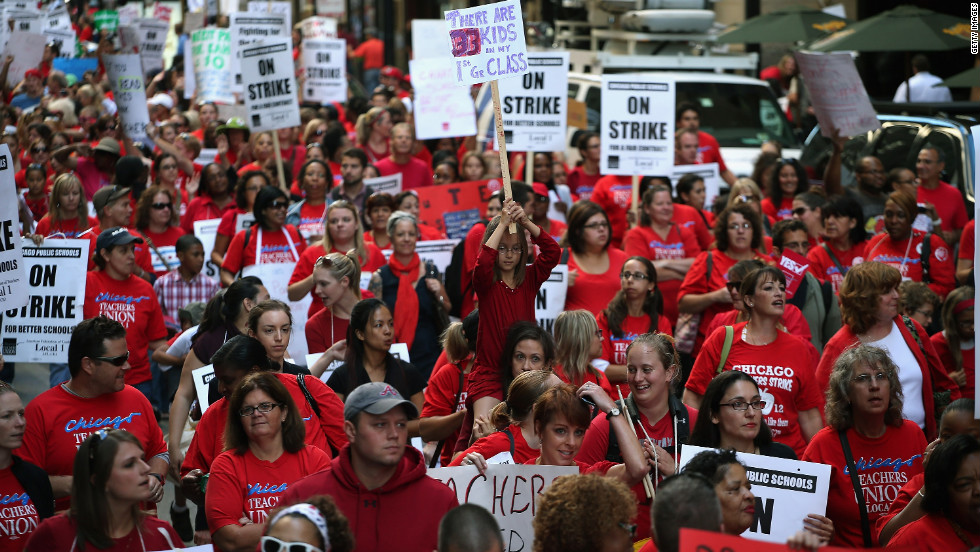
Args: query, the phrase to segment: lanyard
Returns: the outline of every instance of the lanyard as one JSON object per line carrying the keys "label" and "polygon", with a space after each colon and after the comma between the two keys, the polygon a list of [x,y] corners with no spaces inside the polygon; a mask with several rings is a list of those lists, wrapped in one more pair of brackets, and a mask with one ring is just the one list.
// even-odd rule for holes
{"label": "lanyard", "polygon": [[[257,233],[256,254],[255,265],[261,264],[262,238],[263,233],[260,226]],[[284,226],[281,231],[285,236],[291,251],[295,260],[299,261],[299,255],[298,255],[292,239],[288,231],[287,232]]]}

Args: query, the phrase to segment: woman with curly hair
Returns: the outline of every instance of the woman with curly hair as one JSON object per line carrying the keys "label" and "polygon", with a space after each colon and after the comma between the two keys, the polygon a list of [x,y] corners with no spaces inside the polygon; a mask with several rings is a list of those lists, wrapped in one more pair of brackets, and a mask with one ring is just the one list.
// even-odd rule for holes
{"label": "woman with curly hair", "polygon": [[828,425],[816,434],[802,456],[802,460],[830,465],[832,469],[827,511],[835,526],[831,545],[851,547],[872,547],[878,544],[877,532],[871,530],[875,521],[885,513],[904,482],[922,472],[926,439],[917,423],[903,418],[903,385],[900,381],[898,367],[884,350],[875,346],[862,344],[845,350],[835,361],[829,379],[825,412]]}
{"label": "woman with curly hair", "polygon": [[947,296],[941,313],[944,330],[933,335],[930,339],[949,376],[959,387],[963,398],[975,399],[975,342],[974,319],[975,289],[969,286],[964,286],[956,289]]}
{"label": "woman with curly hair", "polygon": [[925,283],[906,280],[900,284],[898,289],[900,297],[900,309],[902,314],[914,320],[927,329],[931,326],[936,312],[940,307],[941,303],[938,296]]}
{"label": "woman with curly hair", "polygon": [[559,550],[564,552],[631,551],[636,528],[631,522],[636,512],[635,501],[629,489],[621,482],[594,475],[560,477],[540,496],[537,513],[533,521],[534,535],[533,552],[548,552]]}
{"label": "woman with curly hair", "polygon": [[352,552],[354,548],[354,537],[347,520],[329,495],[316,495],[302,502],[294,504],[272,511],[264,535],[260,540],[260,549],[264,551],[302,550],[317,550],[321,552]]}
{"label": "woman with curly hair", "polygon": [[762,212],[778,221],[793,218],[793,198],[798,194],[808,191],[809,185],[805,171],[801,164],[796,159],[779,159],[770,170],[771,172],[768,185],[768,196],[761,201]]}
{"label": "woman with curly hair", "polygon": [[899,295],[897,289],[903,278],[898,270],[886,264],[877,262],[865,262],[849,270],[840,288],[839,301],[844,325],[826,344],[816,371],[816,379],[819,389],[826,390],[834,364],[843,351],[858,344],[870,345],[886,349],[892,363],[898,367],[898,376],[905,392],[903,415],[923,429],[928,439],[936,439],[936,413],[951,401],[960,397],[959,388],[948,376],[925,329],[913,319],[899,315]]}

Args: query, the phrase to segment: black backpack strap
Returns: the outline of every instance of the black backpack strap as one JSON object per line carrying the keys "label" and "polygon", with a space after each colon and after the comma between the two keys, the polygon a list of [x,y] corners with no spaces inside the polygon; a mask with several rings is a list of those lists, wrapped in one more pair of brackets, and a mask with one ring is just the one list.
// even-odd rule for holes
{"label": "black backpack strap", "polygon": [[570,253],[570,248],[566,247],[567,248],[562,248],[559,264],[563,264],[567,266]]}
{"label": "black backpack strap", "polygon": [[[458,362],[453,364],[459,369],[459,374],[458,387],[453,404],[457,406],[464,388],[464,382],[465,376],[463,367]],[[438,442],[429,464],[429,468],[435,468],[438,462],[446,442],[444,438]]]}
{"label": "black backpack strap", "polygon": [[839,272],[842,278],[846,275],[847,269],[843,267],[831,249],[826,243],[822,243],[821,246],[827,253]]}
{"label": "black backpack strap", "polygon": [[858,476],[850,446],[845,431],[839,431],[838,433],[842,448],[845,457],[847,469],[851,480],[860,516],[863,539],[865,548],[872,548],[872,541],[869,518],[862,488]]}
{"label": "black backpack strap", "polygon": [[930,275],[931,240],[932,232],[930,232],[925,234],[921,247],[920,254],[920,262],[922,270],[922,283],[928,284],[932,283]]}
{"label": "black backpack strap", "polygon": [[307,402],[318,418],[321,418],[321,411],[317,402],[312,396],[305,383],[305,374],[297,374],[296,376],[298,384],[305,397]]}
{"label": "black backpack strap", "polygon": [[515,441],[514,436],[509,427],[502,430],[507,436],[509,440],[509,450],[512,457],[514,456],[515,452]]}

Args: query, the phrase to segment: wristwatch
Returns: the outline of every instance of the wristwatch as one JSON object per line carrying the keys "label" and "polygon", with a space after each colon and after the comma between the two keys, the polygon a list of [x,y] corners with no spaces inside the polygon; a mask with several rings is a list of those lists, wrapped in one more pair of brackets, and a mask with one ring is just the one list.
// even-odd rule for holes
{"label": "wristwatch", "polygon": [[619,408],[614,408],[607,412],[606,415],[607,420],[617,416],[621,416],[621,412]]}

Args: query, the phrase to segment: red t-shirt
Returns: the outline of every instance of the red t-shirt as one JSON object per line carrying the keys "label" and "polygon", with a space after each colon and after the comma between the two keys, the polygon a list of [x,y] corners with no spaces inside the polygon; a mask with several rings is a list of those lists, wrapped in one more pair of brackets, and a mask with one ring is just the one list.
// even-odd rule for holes
{"label": "red t-shirt", "polygon": [[150,247],[149,242],[145,244],[151,259],[152,267],[152,272],[158,277],[163,275],[177,268],[181,264],[176,253],[176,241],[186,233],[180,227],[170,226],[162,233],[154,233],[147,228],[141,233],[134,234],[137,236],[150,239],[156,248]]}
{"label": "red t-shirt", "polygon": [[586,174],[582,166],[577,166],[567,173],[567,183],[570,189],[571,193],[575,194],[579,199],[586,200],[590,199],[591,195],[596,184],[603,176],[598,172],[594,175]]}
{"label": "red t-shirt", "polygon": [[398,164],[393,161],[391,157],[387,157],[378,161],[375,165],[381,176],[388,176],[398,173],[402,173],[402,189],[407,190],[430,186],[433,184],[433,172],[424,162],[417,158],[411,156],[405,164]]}
{"label": "red t-shirt", "polygon": [[[758,385],[762,399],[768,402],[763,414],[775,440],[793,448],[798,456],[805,450],[806,444],[798,420],[798,413],[821,406],[822,400],[813,376],[817,360],[808,355],[801,355],[802,340],[785,332],[778,331],[776,341],[764,346],[752,345],[742,340],[742,331],[746,323],[735,324],[732,345],[723,370],[739,370],[753,377]],[[685,388],[703,396],[709,383],[715,376],[725,338],[725,331],[719,330],[709,336],[698,354]]]}
{"label": "red t-shirt", "polygon": [[890,505],[887,512],[879,517],[873,531],[879,534],[884,527],[911,502],[912,498],[924,487],[924,473],[920,473],[908,479],[910,480],[899,490],[897,496]]}
{"label": "red t-shirt", "polygon": [[[688,228],[672,223],[666,237],[662,237],[649,226],[638,226],[631,229],[627,232],[624,241],[624,251],[627,256],[640,256],[653,260],[693,258],[700,252],[701,248],[693,231]],[[678,315],[677,304],[677,297],[682,280],[678,279],[657,281],[657,286],[663,296],[664,308],[664,313],[672,325],[676,324]]]}
{"label": "red t-shirt", "polygon": [[574,381],[564,370],[562,365],[554,364],[553,371],[555,375],[564,382],[579,387],[587,383],[594,383],[602,388],[609,396],[614,396],[616,392],[608,378],[604,374],[598,373],[594,368],[587,370],[583,378],[579,381]]}
{"label": "red t-shirt", "polygon": [[521,320],[535,321],[535,300],[541,284],[550,277],[551,271],[558,263],[561,251],[556,242],[544,233],[540,233],[533,241],[541,251],[527,268],[523,283],[513,290],[501,280],[495,280],[494,273],[498,251],[482,245],[473,274],[473,286],[479,298],[481,323],[478,330],[477,347],[477,359],[468,390],[468,399],[474,401],[484,396],[495,396],[502,399],[503,393],[499,362],[508,330],[513,323]]}
{"label": "red t-shirt", "polygon": [[0,552],[20,552],[24,547],[29,536],[39,524],[40,518],[30,496],[25,491],[9,467],[0,471],[0,504],[0,525],[3,529],[0,533]]}
{"label": "red t-shirt", "polygon": [[324,232],[324,228],[323,217],[327,206],[326,203],[318,205],[313,205],[309,204],[307,199],[300,207],[300,222],[298,226],[300,233],[304,238],[308,239],[313,236],[322,236]]}
{"label": "red t-shirt", "polygon": [[631,205],[632,181],[632,176],[623,176],[609,175],[598,179],[589,199],[602,207],[609,219],[612,235],[611,246],[620,247],[628,226],[626,214]]}
{"label": "red t-shirt", "polygon": [[363,70],[376,69],[380,69],[384,63],[384,44],[380,39],[372,38],[361,43],[354,51],[354,57],[359,57],[363,58]]}
{"label": "red t-shirt", "polygon": [[[980,534],[967,531],[961,528],[957,532],[947,517],[941,514],[927,514],[921,518],[899,529],[889,541],[888,547],[905,547],[923,552],[947,552],[959,550],[966,550],[980,545]],[[969,540],[970,545],[963,541],[959,535],[963,535]]]}
{"label": "red t-shirt", "polygon": [[560,241],[565,234],[567,229],[567,225],[563,222],[553,219],[548,219],[547,222],[549,227],[547,233],[557,241]]}
{"label": "red t-shirt", "polygon": [[[426,418],[436,416],[446,416],[465,409],[467,395],[466,390],[469,374],[464,374],[462,368],[456,364],[451,363],[442,365],[434,371],[430,377],[424,393],[425,401],[420,418]],[[457,440],[460,429],[456,429],[452,434],[444,439],[445,443],[440,457],[442,466],[448,466],[452,458],[453,446]],[[465,368],[466,359],[461,363]]]}
{"label": "red t-shirt", "polygon": [[974,257],[975,239],[975,220],[970,220],[965,227],[961,236],[958,259],[963,259],[973,261]]}
{"label": "red t-shirt", "polygon": [[224,450],[223,436],[227,421],[228,401],[223,397],[206,408],[195,430],[180,470],[182,477],[187,475],[191,470],[200,469],[205,473],[209,473],[213,462]]}
{"label": "red t-shirt", "polygon": [[946,231],[956,230],[964,227],[968,220],[963,197],[957,189],[949,184],[941,181],[935,189],[931,190],[922,185],[916,186],[918,203],[932,203],[941,219],[941,230]]}
{"label": "red t-shirt", "polygon": [[574,284],[568,287],[565,304],[565,310],[585,309],[596,316],[606,308],[615,295],[621,288],[620,272],[628,256],[620,249],[610,246],[607,250],[609,261],[608,269],[604,273],[598,274],[589,274],[579,268],[572,254],[568,256],[568,267],[569,273],[573,270],[579,271]]}
{"label": "red t-shirt", "polygon": [[776,221],[792,219],[793,215],[792,210],[793,197],[789,196],[783,198],[781,203],[778,207],[774,204],[772,199],[768,197],[762,199],[761,206],[763,213]]}
{"label": "red t-shirt", "polygon": [[[107,426],[116,429],[124,429],[134,435],[141,442],[146,460],[167,451],[167,446],[148,399],[139,391],[128,385],[118,392],[105,394],[94,398],[82,398],[72,394],[59,385],[41,394],[27,404],[26,416],[29,420],[18,455],[43,469],[50,475],[72,475],[75,452],[92,433]],[[70,504],[70,496],[56,500],[56,510],[66,510]]]}
{"label": "red t-shirt", "polygon": [[[805,342],[809,342],[812,338],[811,331],[807,322],[799,308],[791,304],[784,305],[784,315],[779,319],[788,333],[800,338]],[[728,325],[735,325],[738,314],[734,309],[715,316],[707,328],[706,335],[709,336],[718,328]],[[819,353],[815,352],[816,358],[819,358]]]}
{"label": "red t-shirt", "polygon": [[449,466],[459,466],[466,455],[472,452],[480,453],[486,459],[492,458],[498,454],[511,451],[511,442],[508,431],[513,438],[513,459],[518,464],[525,464],[539,456],[539,451],[529,446],[522,433],[520,425],[513,424],[503,431],[498,431],[476,441],[472,446],[461,453],[451,462]]}
{"label": "red t-shirt", "polygon": [[[316,261],[327,253],[321,243],[316,243],[306,248],[301,255],[287,284],[291,285],[304,279],[312,274]],[[361,272],[373,272],[387,263],[381,250],[374,244],[364,243],[368,259],[358,259],[361,263]],[[308,320],[324,308],[321,299],[315,295],[315,288],[310,291],[312,302],[308,311]],[[329,253],[347,253],[334,248]]]}
{"label": "red t-shirt", "polygon": [[853,245],[850,249],[844,251],[838,250],[829,242],[811,247],[807,254],[807,258],[810,262],[809,271],[823,282],[831,282],[835,296],[838,292],[844,277],[824,246],[829,247],[831,251],[845,271],[863,262],[863,257],[867,242],[863,241]]}
{"label": "red t-shirt", "polygon": [[[864,255],[865,262],[876,261],[885,263],[899,270],[904,280],[923,281],[923,269],[921,263],[921,247],[926,234],[912,229],[911,246],[908,238],[900,241],[892,240],[888,234],[879,234],[868,240]],[[930,238],[930,282],[928,286],[943,299],[955,286],[955,267],[951,250],[939,235],[933,233]]]}
{"label": "red t-shirt", "polygon": [[232,208],[227,208],[220,217],[221,219],[217,230],[217,234],[231,238],[237,233],[237,220],[239,216],[249,214],[250,212],[243,209],[239,209],[237,205]]}
{"label": "red t-shirt", "polygon": [[[602,358],[614,365],[626,365],[626,350],[635,338],[642,334],[650,332],[651,321],[649,315],[644,315],[636,317],[627,315],[619,326],[623,335],[615,336],[610,329],[605,310],[597,316],[597,324],[602,333]],[[658,317],[656,332],[668,335],[673,335],[671,323],[665,314]],[[616,384],[626,397],[631,391],[627,383]],[[618,396],[614,389],[613,399]]]}
{"label": "red t-shirt", "polygon": [[[244,230],[236,234],[230,243],[221,268],[237,274],[242,268],[256,264],[256,247],[260,235],[262,240],[261,253],[261,264],[284,263],[292,263],[298,261],[300,256],[306,250],[306,242],[299,234],[295,227],[286,224],[279,232],[264,232],[257,226],[253,228],[251,232]],[[246,233],[250,233],[249,242],[244,244]]]}
{"label": "red t-shirt", "polygon": [[237,204],[233,201],[229,202],[223,209],[218,206],[209,195],[200,195],[189,202],[185,212],[181,217],[180,226],[187,234],[193,234],[194,230],[194,222],[201,220],[208,220],[222,218],[228,213],[238,211]]}
{"label": "red t-shirt", "polygon": [[713,136],[698,129],[698,137],[699,143],[697,161],[698,164],[717,162],[719,166],[719,173],[723,173],[728,169],[721,155],[719,143]]}
{"label": "red t-shirt", "polygon": [[272,462],[260,460],[249,450],[242,455],[229,450],[220,454],[212,464],[206,495],[206,517],[212,534],[225,526],[238,524],[243,515],[256,524],[266,523],[268,512],[277,507],[280,499],[291,484],[306,476],[326,469],[330,464],[330,457],[317,447],[306,446],[297,453],[284,452],[279,458]]}
{"label": "red t-shirt", "polygon": [[425,241],[446,239],[446,234],[433,227],[422,223],[418,223],[419,233],[419,241]]}
{"label": "red t-shirt", "polygon": [[714,242],[714,237],[709,226],[701,212],[694,208],[684,204],[674,203],[674,214],[671,221],[683,227],[693,231],[700,247],[702,251],[709,250]]}
{"label": "red t-shirt", "polygon": [[[961,347],[962,363],[966,379],[966,384],[960,388],[962,398],[967,398],[973,400],[975,397],[975,363],[974,346],[967,349]],[[944,330],[932,335],[930,339],[947,373],[955,371],[955,363],[945,333],[950,330]]]}
{"label": "red t-shirt", "polygon": [[[909,420],[903,420],[901,427],[887,426],[885,434],[878,438],[870,438],[860,435],[852,428],[847,430],[846,434],[862,488],[870,522],[873,526],[878,518],[886,513],[892,499],[896,497],[899,490],[909,479],[923,471],[923,452],[927,444],[924,434],[917,424]],[[853,486],[837,432],[834,428],[828,426],[818,432],[807,447],[800,460],[830,465],[832,469],[827,506],[827,516],[834,522],[835,532],[829,544],[836,546],[863,547],[863,539],[860,519]],[[877,546],[877,534],[872,530],[873,545]]]}
{"label": "red t-shirt", "polygon": [[50,216],[45,216],[37,222],[35,233],[39,235],[47,237],[53,234],[64,234],[64,238],[69,239],[77,238],[83,235],[87,236],[91,234],[93,238],[93,246],[90,250],[91,255],[95,252],[94,244],[99,232],[96,230],[99,226],[99,222],[97,218],[91,216],[87,218],[88,227],[84,229],[78,230],[78,218],[65,220],[53,221]]}
{"label": "red t-shirt", "polygon": [[350,320],[335,316],[330,309],[322,308],[322,301],[321,308],[306,322],[305,331],[309,354],[322,353],[338,341],[345,339]]}
{"label": "red t-shirt", "polygon": [[130,385],[138,384],[151,379],[147,350],[150,342],[167,338],[167,332],[158,299],[151,285],[144,280],[133,275],[122,281],[116,280],[103,271],[90,271],[87,275],[83,312],[85,320],[103,315],[119,322],[126,328],[126,342],[130,354],[129,363],[131,367],[125,374],[126,383]]}
{"label": "red t-shirt", "polygon": [[[114,539],[113,545],[105,549],[97,549],[89,543],[85,550],[100,550],[100,552],[128,552],[138,550],[171,550],[171,543],[179,545],[182,541],[170,524],[155,517],[147,516],[143,519],[142,532],[135,528],[126,536]],[[78,531],[77,522],[64,514],[43,520],[28,540],[29,550],[36,551],[67,551],[72,549],[79,550],[75,541]],[[161,531],[165,531],[169,538],[165,537]]]}

